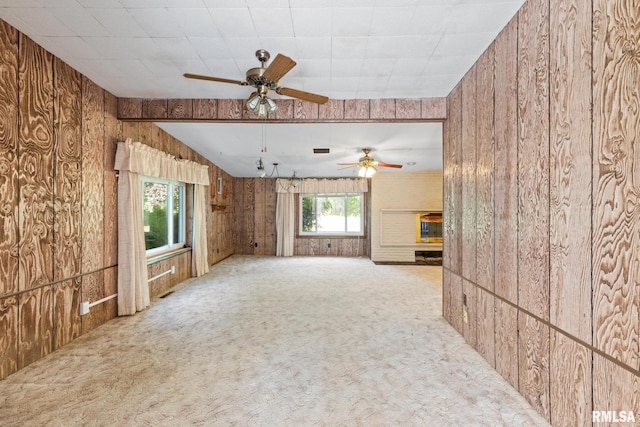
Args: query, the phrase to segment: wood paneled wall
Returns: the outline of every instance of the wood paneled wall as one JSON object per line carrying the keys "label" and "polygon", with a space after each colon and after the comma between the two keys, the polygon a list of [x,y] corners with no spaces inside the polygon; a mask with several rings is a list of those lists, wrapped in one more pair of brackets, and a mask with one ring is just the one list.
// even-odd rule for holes
{"label": "wood paneled wall", "polygon": [[[234,253],[246,255],[276,255],[276,227],[275,223],[277,194],[275,178],[235,178],[233,194],[233,241]],[[321,238],[297,237],[294,241],[294,256],[369,256],[369,238]]]}
{"label": "wood paneled wall", "polygon": [[[640,153],[636,148],[640,131],[639,59],[640,11],[633,0],[528,0],[448,97],[449,116],[444,126],[445,253],[443,259],[443,312],[448,321],[554,426],[592,426],[592,411],[633,411],[640,415],[640,290],[640,217],[637,175]],[[475,258],[468,244],[476,242]],[[470,212],[475,208],[475,223]]]}
{"label": "wood paneled wall", "polygon": [[2,332],[0,339],[0,379],[42,357],[116,315],[115,300],[94,307],[89,316],[79,317],[79,303],[84,300],[92,301],[115,292],[115,264],[113,252],[116,237],[112,209],[104,202],[115,198],[115,174],[105,175],[106,159],[114,157],[115,147],[112,143],[119,135],[115,98],[7,24],[0,20],[0,134],[0,181],[2,204],[0,234],[0,321]]}
{"label": "wood paneled wall", "polygon": [[[78,310],[82,300],[92,302],[117,293],[117,177],[114,168],[116,141],[131,137],[170,154],[208,165],[212,184],[221,176],[225,191],[218,195],[213,184],[207,223],[210,262],[214,263],[232,254],[231,209],[214,208],[221,205],[231,206],[233,182],[230,176],[180,142],[172,138],[151,123],[124,123],[118,120],[118,99],[46,51],[12,27],[0,20],[0,361],[0,380],[118,315],[115,298],[92,307],[89,314],[81,317]],[[191,253],[185,253],[149,266],[149,274],[175,266],[176,274],[164,276],[151,284],[152,296],[159,295],[191,276]]]}

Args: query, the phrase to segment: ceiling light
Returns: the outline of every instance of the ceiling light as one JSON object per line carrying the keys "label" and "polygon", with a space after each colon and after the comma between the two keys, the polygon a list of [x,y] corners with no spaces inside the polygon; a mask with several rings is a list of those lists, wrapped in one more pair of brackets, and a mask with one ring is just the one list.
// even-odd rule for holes
{"label": "ceiling light", "polygon": [[264,167],[264,165],[261,158],[256,162],[257,166],[257,175],[262,178],[266,175],[266,171]]}
{"label": "ceiling light", "polygon": [[246,107],[249,111],[256,112],[258,105],[260,102],[260,97],[257,92],[254,92],[249,98],[247,102],[246,103]]}
{"label": "ceiling light", "polygon": [[296,177],[296,173],[294,170],[291,180],[291,186],[295,188],[296,187],[297,187],[299,183],[299,179]]}
{"label": "ceiling light", "polygon": [[371,166],[364,166],[360,168],[358,175],[360,177],[369,178],[373,176],[376,172],[377,171],[375,167],[370,165]]}

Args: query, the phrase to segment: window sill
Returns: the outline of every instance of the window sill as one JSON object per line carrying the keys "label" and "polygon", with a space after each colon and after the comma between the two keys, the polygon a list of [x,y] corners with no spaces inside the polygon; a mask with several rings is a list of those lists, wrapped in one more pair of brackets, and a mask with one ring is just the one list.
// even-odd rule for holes
{"label": "window sill", "polygon": [[305,234],[303,235],[297,234],[295,238],[310,239],[362,239],[366,238],[366,235],[346,235],[332,234],[328,234],[324,235],[324,234],[309,235]]}
{"label": "window sill", "polygon": [[187,247],[165,252],[160,254],[154,255],[148,258],[146,264],[149,265],[168,259],[179,255],[191,251],[192,247]]}

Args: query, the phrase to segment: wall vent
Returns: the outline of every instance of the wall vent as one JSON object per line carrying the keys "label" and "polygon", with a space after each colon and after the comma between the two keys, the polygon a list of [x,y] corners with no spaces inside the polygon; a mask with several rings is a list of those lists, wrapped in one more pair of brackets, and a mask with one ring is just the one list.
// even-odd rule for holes
{"label": "wall vent", "polygon": [[314,154],[328,154],[330,153],[330,149],[328,148],[314,148],[313,150]]}

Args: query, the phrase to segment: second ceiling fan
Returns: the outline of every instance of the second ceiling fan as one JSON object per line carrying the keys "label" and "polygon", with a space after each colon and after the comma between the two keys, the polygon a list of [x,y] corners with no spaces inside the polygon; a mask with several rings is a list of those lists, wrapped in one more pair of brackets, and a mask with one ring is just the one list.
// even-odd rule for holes
{"label": "second ceiling fan", "polygon": [[279,80],[295,66],[296,62],[284,55],[278,54],[272,62],[267,66],[266,65],[271,56],[268,51],[261,49],[255,52],[256,57],[261,63],[260,67],[252,68],[247,71],[245,80],[238,80],[209,76],[185,73],[184,77],[188,78],[235,84],[254,87],[256,91],[252,93],[246,102],[245,107],[249,110],[259,115],[265,115],[269,113],[277,111],[277,106],[275,102],[267,96],[269,91],[272,90],[278,94],[303,100],[319,104],[323,104],[328,101],[328,97],[295,89],[284,87],[279,85]]}
{"label": "second ceiling fan", "polygon": [[338,165],[351,166],[355,166],[360,168],[359,173],[359,177],[371,177],[377,171],[377,167],[396,168],[402,168],[403,165],[399,164],[384,163],[374,160],[374,158],[368,155],[371,151],[370,148],[363,148],[362,150],[365,155],[359,158],[358,162],[350,163],[338,163]]}

